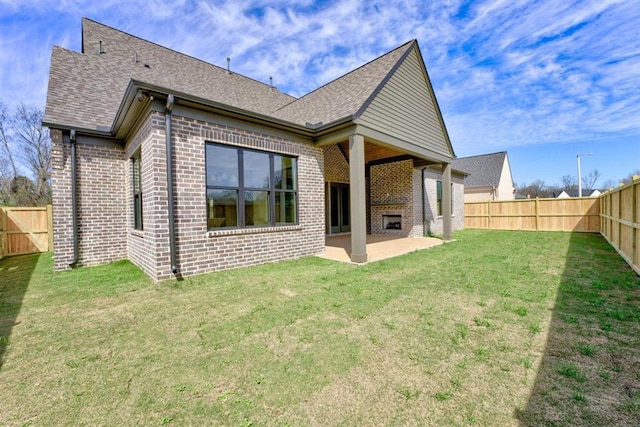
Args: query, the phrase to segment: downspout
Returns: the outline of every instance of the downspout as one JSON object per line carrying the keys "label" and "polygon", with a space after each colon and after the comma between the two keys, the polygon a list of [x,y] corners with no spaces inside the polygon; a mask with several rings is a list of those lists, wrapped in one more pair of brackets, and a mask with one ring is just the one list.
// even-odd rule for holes
{"label": "downspout", "polygon": [[79,247],[78,219],[76,173],[76,131],[72,129],[70,132],[71,160],[71,193],[72,215],[73,248],[74,254],[74,258],[69,264],[70,267],[74,267],[79,261]]}
{"label": "downspout", "polygon": [[174,104],[174,96],[169,93],[167,100],[165,115],[166,154],[167,172],[168,210],[169,234],[170,254],[171,270],[174,275],[178,273],[176,258],[175,223],[173,183],[173,164],[172,155],[173,151],[172,136],[172,128],[171,124],[172,118],[172,111]]}

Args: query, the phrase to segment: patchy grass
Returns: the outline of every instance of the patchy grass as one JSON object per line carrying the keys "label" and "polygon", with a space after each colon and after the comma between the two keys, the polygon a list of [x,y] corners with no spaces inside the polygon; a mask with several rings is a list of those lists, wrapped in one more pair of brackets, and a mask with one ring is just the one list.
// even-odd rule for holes
{"label": "patchy grass", "polygon": [[456,234],[454,243],[359,267],[312,258],[153,284],[129,262],[52,274],[52,254],[10,258],[0,261],[0,404],[4,425],[106,424],[186,425],[635,425],[640,415],[640,281],[601,237],[587,234],[465,231]]}

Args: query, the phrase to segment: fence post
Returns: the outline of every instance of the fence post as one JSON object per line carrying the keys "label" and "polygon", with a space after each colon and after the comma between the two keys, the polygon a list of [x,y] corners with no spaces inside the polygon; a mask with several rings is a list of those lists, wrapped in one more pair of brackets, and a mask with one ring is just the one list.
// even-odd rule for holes
{"label": "fence post", "polygon": [[618,191],[618,208],[617,217],[619,221],[618,222],[618,247],[621,251],[622,249],[622,221],[621,223],[622,215],[622,191]]}
{"label": "fence post", "polygon": [[492,229],[492,224],[491,207],[491,200],[490,200],[486,203],[488,203],[488,228],[491,229]]}
{"label": "fence post", "polygon": [[47,217],[48,239],[48,250],[52,252],[54,244],[53,235],[53,218],[52,205],[47,205]]}
{"label": "fence post", "polygon": [[535,221],[536,231],[539,230],[539,199],[537,196],[535,199]]}
{"label": "fence post", "polygon": [[634,175],[632,178],[632,184],[631,186],[632,194],[632,249],[631,260],[633,265],[637,265],[636,264],[638,260],[637,253],[637,230],[636,225],[638,220],[637,197],[637,187],[640,182],[640,176]]}
{"label": "fence post", "polygon": [[4,256],[5,244],[6,236],[6,232],[5,209],[1,207],[0,208],[0,258],[1,260]]}
{"label": "fence post", "polygon": [[598,201],[600,210],[599,208],[600,215],[599,219],[600,225],[600,233],[601,235],[605,235],[604,219],[603,215],[605,211],[604,208],[605,201],[605,197],[599,197]]}

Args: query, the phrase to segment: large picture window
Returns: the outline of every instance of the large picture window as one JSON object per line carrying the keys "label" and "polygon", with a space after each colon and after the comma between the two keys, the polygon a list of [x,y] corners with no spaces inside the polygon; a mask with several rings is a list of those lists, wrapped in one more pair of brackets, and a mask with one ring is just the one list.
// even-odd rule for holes
{"label": "large picture window", "polygon": [[207,229],[257,227],[297,224],[297,159],[293,157],[211,143],[206,143]]}
{"label": "large picture window", "polygon": [[143,228],[142,192],[142,187],[141,178],[142,174],[141,165],[141,155],[139,151],[132,159],[133,202],[134,222],[134,228],[137,230],[142,230]]}

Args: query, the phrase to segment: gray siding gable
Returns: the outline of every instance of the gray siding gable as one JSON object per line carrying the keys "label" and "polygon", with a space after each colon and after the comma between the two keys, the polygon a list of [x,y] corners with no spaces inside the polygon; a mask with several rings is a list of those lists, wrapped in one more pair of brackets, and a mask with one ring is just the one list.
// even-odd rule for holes
{"label": "gray siding gable", "polygon": [[393,138],[400,140],[417,147],[417,151],[425,151],[438,154],[447,158],[455,157],[453,149],[423,61],[417,43],[414,41],[409,49],[387,76],[354,118],[355,123],[374,129]]}
{"label": "gray siding gable", "polygon": [[349,118],[355,115],[392,69],[412,45],[410,41],[395,49],[344,75],[284,106],[275,112],[274,116],[291,122],[300,124],[321,122],[325,125],[342,119]]}

